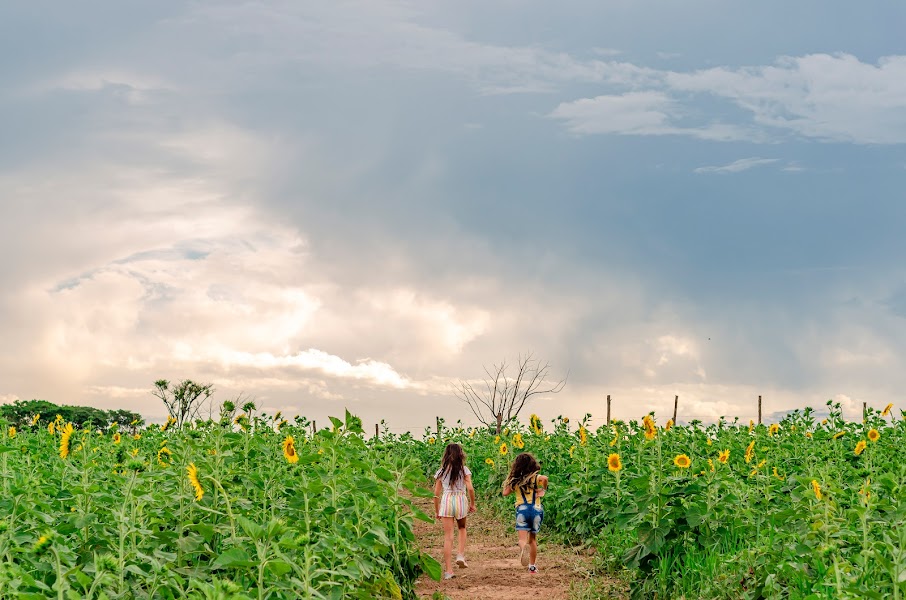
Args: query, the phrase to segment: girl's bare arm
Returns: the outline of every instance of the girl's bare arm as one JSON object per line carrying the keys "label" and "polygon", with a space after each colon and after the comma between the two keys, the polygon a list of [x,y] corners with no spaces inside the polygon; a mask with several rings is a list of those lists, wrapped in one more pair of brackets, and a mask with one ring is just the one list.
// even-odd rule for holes
{"label": "girl's bare arm", "polygon": [[436,479],[434,487],[434,506],[435,510],[434,513],[436,517],[439,517],[440,497],[442,490],[442,483],[440,479]]}
{"label": "girl's bare arm", "polygon": [[512,493],[513,490],[511,488],[508,482],[505,482],[504,485],[502,493],[503,496],[506,496]]}
{"label": "girl's bare arm", "polygon": [[474,487],[473,487],[471,475],[467,475],[465,478],[465,482],[470,505],[470,512],[474,511],[476,507],[476,497]]}

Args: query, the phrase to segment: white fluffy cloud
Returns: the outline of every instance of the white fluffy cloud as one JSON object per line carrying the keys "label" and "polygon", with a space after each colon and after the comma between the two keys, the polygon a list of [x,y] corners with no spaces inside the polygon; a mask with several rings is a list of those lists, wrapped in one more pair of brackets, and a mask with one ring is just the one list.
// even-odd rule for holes
{"label": "white fluffy cloud", "polygon": [[[646,89],[563,102],[549,114],[552,118],[564,120],[569,131],[579,134],[681,135],[720,141],[747,140],[757,142],[775,141],[783,136],[793,135],[818,141],[866,144],[900,144],[906,142],[906,55],[891,56],[880,59],[876,65],[864,62],[849,54],[814,54],[805,56],[780,58],[774,65],[735,68],[721,67],[688,72],[671,71],[647,72]],[[728,100],[744,112],[735,124],[711,120],[704,114],[696,114],[694,107],[696,95],[705,94]],[[682,124],[691,118],[692,124]]]}
{"label": "white fluffy cloud", "polygon": [[725,165],[717,166],[707,166],[694,169],[694,173],[737,173],[757,167],[775,163],[780,159],[768,158],[751,157],[737,160]]}
{"label": "white fluffy cloud", "polygon": [[665,93],[658,91],[630,92],[619,95],[606,95],[562,103],[549,114],[552,118],[565,121],[568,130],[577,134],[669,135],[686,135],[702,139],[724,141],[747,139],[753,135],[731,124],[716,123],[687,127],[678,124],[684,110],[680,103]]}

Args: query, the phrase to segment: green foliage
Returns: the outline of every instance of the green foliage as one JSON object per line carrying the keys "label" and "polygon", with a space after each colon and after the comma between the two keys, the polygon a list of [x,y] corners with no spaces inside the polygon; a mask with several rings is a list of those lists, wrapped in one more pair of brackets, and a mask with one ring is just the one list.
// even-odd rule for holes
{"label": "green foliage", "polygon": [[[181,429],[146,426],[133,436],[123,431],[98,434],[96,429],[77,429],[69,439],[69,455],[60,459],[61,432],[39,427],[0,432],[0,598],[273,598],[412,598],[412,583],[422,571],[438,576],[441,567],[414,545],[413,518],[428,518],[411,504],[424,482],[419,463],[408,457],[383,452],[365,442],[358,419],[348,414],[339,427],[308,436],[306,430],[255,416],[245,430],[233,430],[209,421]],[[201,499],[186,473],[190,463],[196,467]],[[283,449],[289,435],[293,440],[295,462],[289,462]]]}
{"label": "green foliage", "polygon": [[91,407],[80,406],[58,405],[45,400],[18,400],[11,404],[0,405],[0,416],[10,424],[18,428],[30,426],[34,417],[40,414],[40,419],[35,425],[41,425],[45,426],[59,415],[63,421],[72,423],[78,427],[106,427],[114,422],[123,427],[130,427],[134,420],[138,426],[144,424],[144,419],[137,413],[123,409],[108,411]]}
{"label": "green foliage", "polygon": [[[511,513],[511,500],[501,498],[499,491],[510,462],[519,451],[530,451],[541,461],[543,473],[551,476],[551,488],[543,500],[546,511],[542,535],[554,535],[574,544],[595,546],[601,559],[611,570],[630,573],[634,598],[906,598],[906,466],[900,458],[906,443],[906,422],[870,410],[864,423],[844,422],[839,406],[829,402],[829,417],[818,423],[809,409],[792,413],[773,427],[721,422],[707,426],[697,423],[668,429],[658,426],[649,440],[643,423],[632,421],[585,432],[585,437],[564,419],[555,419],[547,432],[537,422],[532,426],[515,425],[498,437],[484,429],[445,428],[439,433],[426,430],[422,440],[385,433],[375,443],[418,458],[426,475],[435,471],[446,443],[454,441],[464,445],[478,493]],[[607,463],[611,453],[620,456],[620,470],[612,471]],[[677,456],[687,455],[692,465],[682,469],[674,463]],[[718,459],[726,449],[730,457],[725,463]],[[870,430],[878,432],[878,440],[870,441]],[[501,455],[501,444],[507,444],[507,455]],[[857,456],[860,441],[866,445]]]}

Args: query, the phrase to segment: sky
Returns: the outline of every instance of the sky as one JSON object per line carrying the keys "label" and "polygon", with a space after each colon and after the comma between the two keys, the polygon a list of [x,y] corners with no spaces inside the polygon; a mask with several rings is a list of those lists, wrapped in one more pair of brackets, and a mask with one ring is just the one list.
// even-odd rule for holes
{"label": "sky", "polygon": [[439,416],[471,426],[477,419],[452,393],[458,380],[480,382],[485,368],[529,353],[549,364],[552,380],[568,377],[562,393],[540,397],[525,410],[547,419],[591,413],[601,425],[610,393],[613,418],[636,419],[652,409],[665,422],[679,396],[679,419],[754,418],[759,394],[767,415],[837,400],[852,419],[867,405],[906,408],[906,235],[906,5],[902,2],[581,0],[554,3],[530,0],[89,1],[63,4],[40,1],[0,3],[0,402],[30,399],[139,411],[151,422],[167,414],[151,392],[156,379],[212,382],[217,403],[244,394],[264,410],[322,420],[350,409],[369,426],[384,419],[392,431],[421,430]]}

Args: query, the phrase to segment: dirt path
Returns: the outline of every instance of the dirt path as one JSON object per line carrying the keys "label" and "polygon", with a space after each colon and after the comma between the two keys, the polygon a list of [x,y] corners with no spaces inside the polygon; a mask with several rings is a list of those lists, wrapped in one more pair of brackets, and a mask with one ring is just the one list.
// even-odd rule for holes
{"label": "dirt path", "polygon": [[[496,600],[537,597],[552,600],[567,600],[571,598],[617,598],[621,596],[570,596],[571,583],[580,589],[589,576],[590,559],[566,547],[545,543],[543,527],[539,538],[538,573],[532,576],[520,565],[517,538],[509,522],[504,523],[492,515],[489,509],[481,508],[469,518],[468,527],[469,536],[466,555],[469,567],[465,569],[454,567],[456,577],[451,580],[438,582],[424,576],[417,582],[416,591],[419,599],[430,598],[439,590],[448,600]],[[443,526],[439,523],[431,524],[416,520],[415,534],[423,549],[442,562],[443,548]],[[421,508],[429,515],[434,511],[429,498]]]}

